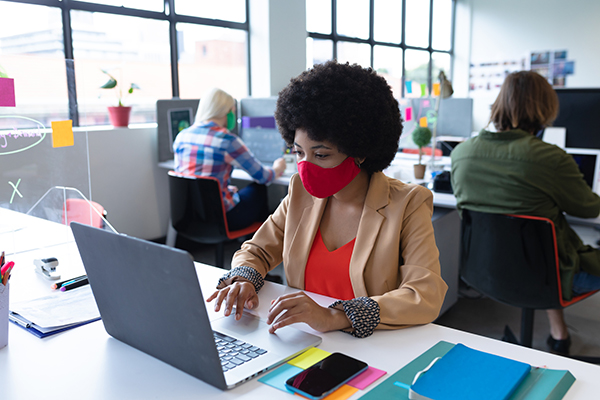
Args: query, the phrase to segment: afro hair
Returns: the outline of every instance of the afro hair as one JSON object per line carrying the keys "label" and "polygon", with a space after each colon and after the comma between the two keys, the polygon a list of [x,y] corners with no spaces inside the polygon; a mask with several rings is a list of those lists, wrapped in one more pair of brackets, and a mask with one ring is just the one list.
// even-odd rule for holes
{"label": "afro hair", "polygon": [[402,120],[397,102],[388,83],[371,68],[364,68],[358,65],[342,64],[332,61],[317,65],[291,80],[288,86],[279,93],[275,114],[276,121],[283,138],[288,145],[293,145],[296,129],[301,128],[305,130],[311,140],[328,142],[337,147],[340,152],[354,158],[365,158],[360,168],[371,174],[384,169],[390,165],[397,151],[399,139],[402,132]]}

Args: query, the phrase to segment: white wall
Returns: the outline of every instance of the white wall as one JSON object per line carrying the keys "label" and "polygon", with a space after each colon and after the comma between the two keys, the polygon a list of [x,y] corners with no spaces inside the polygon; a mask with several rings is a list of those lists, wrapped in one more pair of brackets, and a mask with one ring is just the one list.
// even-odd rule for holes
{"label": "white wall", "polygon": [[146,124],[144,125],[131,125],[130,129],[122,128],[103,127],[89,130],[89,142],[90,174],[93,200],[101,204],[108,212],[107,219],[118,232],[145,239],[154,239],[166,236],[169,210],[169,191],[167,177],[167,170],[158,166],[158,144],[156,124]]}
{"label": "white wall", "polygon": [[251,74],[251,88],[253,97],[266,97],[275,96],[288,84],[290,79],[298,75],[306,69],[306,11],[305,0],[251,0],[249,9],[250,17]]}
{"label": "white wall", "polygon": [[[470,62],[493,61],[522,58],[533,51],[567,50],[569,60],[575,61],[575,73],[567,77],[567,87],[600,87],[600,46],[597,42],[600,38],[600,1],[594,0],[457,0],[457,13],[455,46],[456,56],[454,66],[454,84],[458,94],[466,94],[468,90],[468,77],[465,70],[467,54]],[[474,98],[474,131],[485,127],[489,118],[489,106],[497,96],[493,95]]]}

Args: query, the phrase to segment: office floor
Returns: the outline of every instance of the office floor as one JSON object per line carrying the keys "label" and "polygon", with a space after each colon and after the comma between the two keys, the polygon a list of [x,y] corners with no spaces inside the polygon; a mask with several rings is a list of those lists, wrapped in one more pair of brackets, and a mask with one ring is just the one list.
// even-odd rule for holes
{"label": "office floor", "polygon": [[[506,324],[510,327],[518,339],[520,335],[520,323],[521,313],[519,309],[501,304],[486,298],[481,298],[478,293],[471,291],[467,288],[462,288],[458,302],[445,313],[436,320],[437,324],[501,340]],[[571,354],[576,355],[600,357],[600,292],[585,300],[565,309],[565,318],[571,334],[572,339]],[[176,246],[190,252],[196,261],[214,265],[214,250],[212,246],[196,244],[179,238]],[[545,311],[535,311],[533,347],[543,351],[547,351],[546,340],[549,333],[549,325]],[[229,269],[232,255],[242,244],[233,240],[225,245],[225,268]],[[600,238],[600,233],[590,229],[576,230],[585,243],[592,243]],[[285,280],[282,266],[278,266],[270,275],[281,278],[284,284]]]}

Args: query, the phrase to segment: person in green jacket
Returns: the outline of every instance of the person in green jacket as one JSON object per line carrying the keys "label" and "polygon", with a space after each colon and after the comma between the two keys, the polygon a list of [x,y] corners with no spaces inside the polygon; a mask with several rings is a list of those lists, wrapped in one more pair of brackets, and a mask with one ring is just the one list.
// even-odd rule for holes
{"label": "person in green jacket", "polygon": [[[492,107],[490,120],[496,131],[482,130],[478,135],[457,146],[451,154],[452,166],[451,179],[459,210],[466,209],[487,213],[520,214],[549,218],[554,222],[556,229],[563,298],[569,301],[573,295],[600,289],[600,250],[584,244],[566,221],[564,213],[581,218],[594,218],[600,214],[600,197],[589,188],[572,156],[559,147],[542,141],[536,135],[553,122],[557,115],[559,105],[556,93],[544,77],[533,71],[520,71],[508,75]],[[547,310],[550,326],[550,335],[547,341],[551,351],[567,355],[571,342],[562,309]]]}

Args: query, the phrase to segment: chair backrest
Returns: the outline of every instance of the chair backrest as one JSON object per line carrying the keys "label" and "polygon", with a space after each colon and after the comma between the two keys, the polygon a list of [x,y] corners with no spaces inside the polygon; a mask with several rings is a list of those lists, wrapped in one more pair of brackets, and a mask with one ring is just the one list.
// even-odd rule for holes
{"label": "chair backrest", "polygon": [[562,299],[554,223],[549,219],[529,216],[494,214],[463,210],[461,232],[461,276],[465,282],[483,294],[499,302],[522,308],[542,309],[559,308],[565,305]]}
{"label": "chair backrest", "polygon": [[171,171],[168,174],[170,194],[171,223],[177,233],[193,240],[209,243],[218,243],[227,238],[228,229],[225,214],[225,209],[222,198],[220,183],[216,178],[181,174]]}
{"label": "chair backrest", "polygon": [[[86,200],[86,199],[70,198],[66,200],[66,213],[63,209],[63,223],[68,225],[72,222],[77,222],[99,228],[104,228],[104,222],[102,218],[105,214],[105,210],[103,206],[96,202]],[[66,220],[64,219],[66,214]]]}

